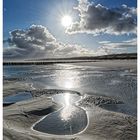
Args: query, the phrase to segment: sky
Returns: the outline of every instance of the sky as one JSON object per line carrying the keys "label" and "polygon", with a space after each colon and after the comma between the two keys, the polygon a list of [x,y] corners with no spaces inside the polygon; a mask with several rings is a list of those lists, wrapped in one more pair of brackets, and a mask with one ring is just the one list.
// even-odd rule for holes
{"label": "sky", "polygon": [[[3,53],[4,59],[8,60],[15,59],[13,60],[29,59],[63,57],[88,56],[104,55],[118,53],[133,53],[137,52],[137,0],[3,0],[3,38],[4,38],[3,42],[4,46]],[[62,25],[62,20],[66,15],[70,17],[72,21],[69,26]]]}

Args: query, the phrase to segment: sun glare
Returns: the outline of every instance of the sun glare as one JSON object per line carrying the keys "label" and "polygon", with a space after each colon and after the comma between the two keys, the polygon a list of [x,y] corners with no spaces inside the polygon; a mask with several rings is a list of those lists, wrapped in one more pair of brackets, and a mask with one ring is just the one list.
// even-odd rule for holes
{"label": "sun glare", "polygon": [[67,15],[64,15],[66,16],[63,16],[61,20],[61,24],[65,27],[67,27],[71,25],[72,24],[72,20],[71,16]]}
{"label": "sun glare", "polygon": [[70,95],[67,93],[65,96],[65,105],[68,106],[70,105]]}

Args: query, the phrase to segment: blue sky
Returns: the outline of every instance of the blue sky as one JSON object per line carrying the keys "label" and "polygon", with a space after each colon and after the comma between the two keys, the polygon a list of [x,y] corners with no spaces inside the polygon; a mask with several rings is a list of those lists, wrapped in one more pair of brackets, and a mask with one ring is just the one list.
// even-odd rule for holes
{"label": "blue sky", "polygon": [[[90,55],[94,55],[110,53],[137,52],[136,41],[136,32],[135,23],[129,25],[132,27],[129,31],[129,27],[124,27],[125,24],[127,24],[127,16],[123,17],[124,22],[120,24],[123,25],[123,29],[116,30],[113,26],[114,26],[114,22],[118,22],[116,18],[112,18],[112,22],[107,21],[108,26],[99,23],[100,27],[97,27],[98,22],[103,20],[99,18],[95,18],[96,15],[87,11],[86,14],[82,11],[80,14],[80,10],[84,10],[82,8],[77,10],[73,9],[73,7],[77,7],[83,4],[89,8],[92,4],[91,9],[95,11],[101,8],[101,14],[109,9],[114,12],[118,8],[117,13],[120,9],[121,15],[125,15],[129,6],[129,13],[127,13],[131,19],[132,22],[136,22],[136,14],[133,14],[132,11],[135,12],[137,5],[137,1],[135,0],[88,0],[90,1],[82,0],[24,0],[4,0],[3,5],[4,30],[3,34],[4,36],[4,40],[10,38],[11,42],[13,41],[11,36],[8,33],[17,29],[22,30],[28,30],[33,25],[42,25],[43,29],[45,27],[53,37],[57,40],[57,44],[62,43],[64,48],[68,44],[74,47],[76,46],[75,52],[80,48],[84,48],[81,52],[85,51],[84,55]],[[8,55],[11,52],[10,57],[14,56],[11,54],[17,52],[20,48],[16,42],[10,43],[5,40],[4,47],[9,49],[4,50],[4,54],[6,51],[6,58]],[[64,15],[68,15],[72,17],[73,23],[72,27],[67,29],[61,24],[61,20]],[[80,21],[84,20],[84,25],[91,23],[87,27],[82,25]],[[75,29],[74,25],[77,21],[79,29]],[[89,19],[85,17],[82,20],[79,14],[89,17]],[[14,47],[18,46],[15,50],[9,48],[15,46]],[[98,20],[96,26],[93,25],[97,22],[93,19]],[[127,5],[127,9],[125,6],[122,9],[122,5]],[[112,45],[114,45],[114,48],[108,48]],[[73,54],[71,51],[71,55],[72,56],[76,55],[76,53]],[[70,54],[65,52],[66,57]],[[72,50],[69,48],[65,48],[65,50]],[[53,53],[53,57],[55,57],[55,53]],[[102,6],[96,6],[100,4]],[[123,45],[125,41],[126,45]],[[58,55],[63,54],[62,52]],[[44,50],[47,52],[47,49]],[[94,17],[94,19],[91,18]],[[128,30],[128,35],[127,33]]]}

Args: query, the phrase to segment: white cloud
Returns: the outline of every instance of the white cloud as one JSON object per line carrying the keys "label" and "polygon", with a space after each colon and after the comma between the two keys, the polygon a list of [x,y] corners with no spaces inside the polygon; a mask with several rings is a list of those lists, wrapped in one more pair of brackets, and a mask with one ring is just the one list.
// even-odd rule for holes
{"label": "white cloud", "polygon": [[100,46],[97,52],[97,54],[104,54],[102,55],[106,54],[119,53],[117,52],[121,53],[127,50],[127,48],[136,48],[137,46],[137,39],[135,38],[132,39],[120,42],[115,42],[105,41],[99,42]]}
{"label": "white cloud", "polygon": [[135,38],[132,39],[120,42],[116,42],[104,41],[98,43],[105,47],[116,48],[124,48],[133,47],[137,47],[137,39]]}
{"label": "white cloud", "polygon": [[114,8],[110,9],[99,4],[97,5],[92,4],[94,3],[90,3],[86,0],[78,0],[79,2],[79,3],[78,7],[74,8],[75,9],[79,11],[79,13],[80,21],[76,21],[76,22],[72,24],[72,26],[67,28],[66,31],[66,33],[72,34],[77,33],[88,33],[96,35],[101,33],[105,33],[118,35],[123,34],[136,33],[136,16],[137,18],[136,8],[134,7],[129,7],[125,5],[122,5],[122,6],[118,8]]}
{"label": "white cloud", "polygon": [[[67,57],[80,56],[88,54],[93,54],[93,51],[90,51],[76,44],[65,44],[61,42],[58,42],[53,35],[49,32],[47,28],[41,25],[32,25],[32,26],[25,30],[20,29],[20,30],[18,29],[11,32],[10,33],[11,37],[6,41],[9,43],[9,46],[8,47],[4,47],[4,59],[22,59],[39,58],[58,57]],[[4,41],[5,44],[7,42],[5,41]]]}

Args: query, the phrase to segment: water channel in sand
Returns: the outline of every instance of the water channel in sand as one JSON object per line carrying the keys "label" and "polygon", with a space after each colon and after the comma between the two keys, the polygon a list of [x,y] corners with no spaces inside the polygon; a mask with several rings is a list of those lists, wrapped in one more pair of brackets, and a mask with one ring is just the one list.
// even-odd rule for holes
{"label": "water channel in sand", "polygon": [[63,94],[59,94],[52,96],[52,100],[57,103],[62,105],[64,106],[57,111],[51,113],[47,115],[33,125],[32,129],[37,131],[50,134],[61,135],[70,135],[78,133],[84,130],[86,127],[88,123],[87,115],[85,110],[77,106],[76,105],[75,103],[81,98],[80,96],[76,94],[65,93]]}

